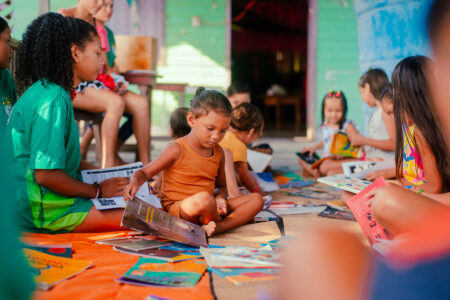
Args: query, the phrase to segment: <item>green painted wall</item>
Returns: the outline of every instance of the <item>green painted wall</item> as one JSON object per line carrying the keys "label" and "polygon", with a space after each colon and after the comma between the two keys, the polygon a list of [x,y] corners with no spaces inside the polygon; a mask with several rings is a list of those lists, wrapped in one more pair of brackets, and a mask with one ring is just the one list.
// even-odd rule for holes
{"label": "green painted wall", "polygon": [[345,0],[341,1],[333,0],[318,0],[317,63],[316,118],[316,124],[319,125],[321,120],[321,106],[323,96],[332,89],[337,90],[342,90],[347,97],[349,109],[347,118],[356,122],[362,130],[364,127],[364,116],[362,110],[362,101],[360,97],[357,83],[360,76],[360,68],[358,58],[358,40],[355,14],[354,9],[354,0]]}
{"label": "green painted wall", "polygon": [[[28,24],[35,18],[39,15],[39,1],[35,0],[14,0],[12,5],[14,10],[13,18],[10,23],[11,27],[13,27],[12,36],[14,38],[20,40]],[[61,8],[67,8],[75,6],[78,0],[50,0],[50,11],[55,11]]]}
{"label": "green painted wall", "polygon": [[[161,82],[183,83],[187,83],[192,86],[207,86],[225,89],[229,83],[229,73],[226,67],[226,0],[166,0],[166,64],[158,66],[158,74],[162,75]],[[194,16],[200,17],[201,21],[200,26],[193,27],[191,21]]]}

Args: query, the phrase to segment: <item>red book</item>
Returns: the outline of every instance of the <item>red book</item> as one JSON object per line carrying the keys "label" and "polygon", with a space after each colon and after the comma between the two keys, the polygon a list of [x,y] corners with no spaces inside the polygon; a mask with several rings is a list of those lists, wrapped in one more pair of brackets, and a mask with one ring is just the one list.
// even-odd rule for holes
{"label": "red book", "polygon": [[372,213],[370,208],[367,204],[368,200],[369,200],[366,196],[369,192],[387,186],[383,177],[380,177],[372,183],[367,187],[359,193],[346,202],[351,210],[362,229],[364,234],[369,240],[370,244],[378,243],[378,239],[388,239],[383,227],[376,221]]}

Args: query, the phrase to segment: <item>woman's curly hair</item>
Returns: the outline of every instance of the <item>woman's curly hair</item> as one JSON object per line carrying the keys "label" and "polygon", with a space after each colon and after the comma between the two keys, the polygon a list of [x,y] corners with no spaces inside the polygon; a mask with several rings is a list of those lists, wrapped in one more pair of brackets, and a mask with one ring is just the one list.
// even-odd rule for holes
{"label": "woman's curly hair", "polygon": [[73,60],[71,52],[72,45],[76,45],[81,49],[97,35],[96,28],[83,20],[69,17],[65,17],[56,13],[47,13],[35,19],[27,28],[22,38],[18,51],[16,74],[17,87],[20,94],[24,92],[27,88],[40,79],[54,83],[62,87],[69,92],[72,92],[74,88]]}

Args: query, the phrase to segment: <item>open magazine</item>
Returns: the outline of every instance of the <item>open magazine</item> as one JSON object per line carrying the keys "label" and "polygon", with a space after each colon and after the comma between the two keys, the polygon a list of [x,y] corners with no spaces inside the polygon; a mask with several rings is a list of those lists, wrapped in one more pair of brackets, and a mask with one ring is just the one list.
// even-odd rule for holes
{"label": "open magazine", "polygon": [[[101,169],[84,170],[80,172],[84,182],[89,184],[100,183],[108,179],[118,177],[130,177],[137,170],[142,168],[143,164],[140,162],[133,163],[116,167]],[[122,196],[93,199],[92,200],[97,210],[113,209],[118,208],[124,208],[127,204],[126,203]],[[148,184],[144,183],[139,189],[136,194],[136,196],[154,206],[160,208],[162,207],[159,200],[155,195],[150,194]]]}

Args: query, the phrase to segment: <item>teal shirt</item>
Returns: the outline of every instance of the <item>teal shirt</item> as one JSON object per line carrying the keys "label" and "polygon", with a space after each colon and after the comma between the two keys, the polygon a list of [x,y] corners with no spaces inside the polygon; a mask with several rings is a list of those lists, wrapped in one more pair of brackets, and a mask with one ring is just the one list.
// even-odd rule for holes
{"label": "teal shirt", "polygon": [[69,93],[59,86],[49,82],[37,81],[23,94],[15,106],[7,128],[10,132],[13,149],[13,158],[17,180],[19,185],[17,195],[25,227],[29,230],[43,232],[64,232],[71,231],[83,221],[92,205],[91,201],[87,199],[67,197],[53,192],[37,184],[34,177],[34,170],[39,169],[58,169],[63,171],[74,179],[81,181],[81,175],[78,171],[81,159],[78,128],[74,118],[73,109]]}
{"label": "teal shirt", "polygon": [[114,34],[106,25],[105,28],[107,31],[107,36],[109,44],[110,49],[111,50],[106,53],[107,55],[107,57],[108,63],[110,67],[114,67],[115,63],[116,56],[115,51],[116,44],[115,43]]}
{"label": "teal shirt", "polygon": [[13,78],[10,73],[8,69],[0,69],[0,137],[4,136],[5,129],[13,107],[16,102],[17,95],[16,94],[16,86]]}

